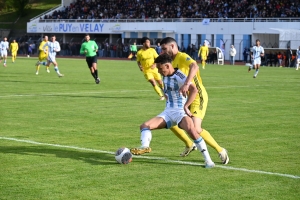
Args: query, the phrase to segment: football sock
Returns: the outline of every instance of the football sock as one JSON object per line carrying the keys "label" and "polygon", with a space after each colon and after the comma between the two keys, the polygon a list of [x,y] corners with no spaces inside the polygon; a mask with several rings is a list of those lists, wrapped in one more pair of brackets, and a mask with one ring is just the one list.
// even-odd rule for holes
{"label": "football sock", "polygon": [[156,85],[155,84],[154,89],[156,92],[160,97],[163,96],[162,92],[159,86]]}
{"label": "football sock", "polygon": [[5,58],[4,63],[6,63],[6,59]]}
{"label": "football sock", "polygon": [[205,141],[208,145],[215,149],[218,153],[222,151],[223,149],[223,148],[219,146],[219,145],[207,130],[203,129],[201,133],[200,134],[200,135]]}
{"label": "football sock", "polygon": [[202,137],[200,137],[196,140],[194,140],[194,142],[196,145],[198,149],[202,154],[206,162],[214,162],[211,159],[211,158],[207,149],[206,143],[204,141]]}
{"label": "football sock", "polygon": [[98,70],[96,69],[95,71],[94,69],[95,79],[99,78],[98,77]]}
{"label": "football sock", "polygon": [[185,143],[186,147],[191,147],[193,146],[193,142],[188,136],[185,132],[185,131],[181,129],[177,126],[174,126],[171,128],[170,129],[179,139]]}
{"label": "football sock", "polygon": [[254,76],[257,76],[259,71],[259,69],[256,69]]}
{"label": "football sock", "polygon": [[40,65],[37,65],[36,68],[37,73],[38,72],[40,68]]}
{"label": "football sock", "polygon": [[151,140],[152,138],[152,134],[150,130],[151,129],[145,128],[144,127],[141,131],[141,146],[144,147],[149,147],[150,145]]}
{"label": "football sock", "polygon": [[60,74],[58,67],[59,66],[55,66],[54,68],[57,74]]}
{"label": "football sock", "polygon": [[95,75],[92,71],[91,74],[92,75],[94,79],[96,79]]}
{"label": "football sock", "polygon": [[202,68],[205,69],[205,61],[202,61]]}

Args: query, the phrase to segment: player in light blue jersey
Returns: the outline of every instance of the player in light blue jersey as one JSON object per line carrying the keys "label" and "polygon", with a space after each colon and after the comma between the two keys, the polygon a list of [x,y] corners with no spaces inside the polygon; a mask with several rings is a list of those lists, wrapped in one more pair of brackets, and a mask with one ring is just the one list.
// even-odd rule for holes
{"label": "player in light blue jersey", "polygon": [[7,56],[9,48],[9,43],[7,41],[7,37],[4,37],[0,44],[1,54],[1,58],[0,63],[3,58],[4,62],[3,64],[5,68],[6,66]]}
{"label": "player in light blue jersey", "polygon": [[166,99],[166,106],[164,111],[155,117],[145,122],[140,126],[141,136],[141,147],[130,149],[135,154],[139,154],[134,151],[140,152],[141,148],[145,150],[144,154],[151,152],[150,144],[152,137],[151,130],[157,129],[170,128],[176,125],[187,132],[189,136],[193,139],[199,151],[203,154],[205,161],[205,167],[210,168],[215,166],[214,162],[212,161],[207,149],[206,143],[205,142],[197,131],[192,119],[192,115],[189,109],[189,107],[194,100],[198,93],[198,91],[194,83],[189,83],[188,91],[189,95],[187,97],[179,92],[179,88],[184,85],[187,77],[183,72],[178,69],[174,69],[172,65],[172,57],[167,54],[160,54],[155,60],[159,73],[163,76],[164,90],[165,95]]}
{"label": "player in light blue jersey", "polygon": [[297,62],[296,66],[296,70],[300,69],[299,68],[300,62],[300,45],[299,47],[296,51],[296,60],[297,58],[296,62]]}
{"label": "player in light blue jersey", "polygon": [[49,67],[52,62],[54,66],[54,68],[58,76],[59,77],[63,77],[64,75],[60,73],[58,68],[58,64],[56,60],[56,53],[60,51],[61,49],[59,44],[56,40],[56,36],[54,35],[51,36],[51,41],[46,42],[44,46],[43,45],[43,49],[45,52],[48,46],[48,52],[47,65],[45,66]]}
{"label": "player in light blue jersey", "polygon": [[260,45],[260,41],[258,38],[256,41],[256,46],[253,46],[251,53],[251,59],[253,60],[253,64],[247,63],[246,66],[249,66],[248,71],[249,72],[250,72],[252,68],[256,70],[255,71],[253,78],[256,78],[258,74],[261,63],[261,57],[264,56],[264,48]]}

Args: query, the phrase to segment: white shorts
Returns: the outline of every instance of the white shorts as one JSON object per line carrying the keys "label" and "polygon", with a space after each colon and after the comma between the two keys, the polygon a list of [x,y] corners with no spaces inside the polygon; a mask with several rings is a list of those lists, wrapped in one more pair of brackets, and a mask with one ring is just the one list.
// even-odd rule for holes
{"label": "white shorts", "polygon": [[253,65],[258,65],[256,64],[261,65],[261,59],[259,58],[257,58],[253,60]]}
{"label": "white shorts", "polygon": [[174,126],[179,124],[183,118],[183,117],[187,116],[184,110],[183,109],[173,108],[166,108],[163,112],[156,116],[163,118],[167,125],[166,129],[167,128],[168,129]]}
{"label": "white shorts", "polygon": [[54,63],[52,62],[56,62],[56,60],[55,56],[48,55],[47,61],[48,59],[48,61]]}
{"label": "white shorts", "polygon": [[8,52],[6,51],[1,51],[1,57],[7,56]]}

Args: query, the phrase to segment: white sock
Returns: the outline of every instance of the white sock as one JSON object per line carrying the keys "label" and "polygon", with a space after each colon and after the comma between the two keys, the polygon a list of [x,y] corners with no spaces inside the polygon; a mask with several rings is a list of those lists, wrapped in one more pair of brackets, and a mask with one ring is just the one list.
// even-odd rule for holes
{"label": "white sock", "polygon": [[55,66],[54,68],[57,74],[60,74],[58,67],[59,66]]}
{"label": "white sock", "polygon": [[200,137],[196,140],[194,140],[194,142],[196,145],[198,149],[202,154],[206,162],[213,162],[210,156],[208,151],[207,146],[203,138],[201,137]]}
{"label": "white sock", "polygon": [[144,147],[149,147],[150,145],[150,143],[152,139],[152,135],[151,131],[147,128],[145,128],[141,130],[141,146]]}

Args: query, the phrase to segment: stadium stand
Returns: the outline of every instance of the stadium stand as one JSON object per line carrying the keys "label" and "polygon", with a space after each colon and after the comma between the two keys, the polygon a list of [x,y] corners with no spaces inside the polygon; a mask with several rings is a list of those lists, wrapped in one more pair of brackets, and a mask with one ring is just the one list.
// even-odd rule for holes
{"label": "stadium stand", "polygon": [[259,18],[300,17],[300,3],[296,2],[293,0],[255,0],[251,1],[243,0],[210,0],[200,1],[195,0],[191,1],[179,0],[136,0],[110,0],[106,1],[94,0],[78,0],[74,3],[73,3],[59,11],[53,12],[52,15],[46,15],[40,19],[124,19],[154,19],[177,18]]}

